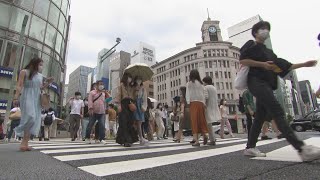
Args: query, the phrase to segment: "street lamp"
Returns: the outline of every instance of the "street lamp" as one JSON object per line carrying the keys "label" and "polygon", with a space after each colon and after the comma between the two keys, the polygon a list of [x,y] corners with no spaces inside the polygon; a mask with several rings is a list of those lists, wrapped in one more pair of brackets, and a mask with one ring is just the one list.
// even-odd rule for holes
{"label": "street lamp", "polygon": [[111,48],[103,55],[101,57],[101,61],[100,59],[99,64],[98,79],[102,79],[102,63],[116,51],[115,47],[121,42],[121,40],[118,36],[118,38],[116,38],[116,44]]}

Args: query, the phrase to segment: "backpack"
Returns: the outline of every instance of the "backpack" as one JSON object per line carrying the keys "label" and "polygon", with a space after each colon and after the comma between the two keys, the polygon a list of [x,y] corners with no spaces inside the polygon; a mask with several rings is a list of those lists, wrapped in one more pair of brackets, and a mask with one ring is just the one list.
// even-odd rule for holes
{"label": "backpack", "polygon": [[239,103],[238,108],[241,113],[245,113],[245,105],[244,107],[243,97],[239,97]]}
{"label": "backpack", "polygon": [[45,118],[44,121],[44,125],[50,126],[53,122],[53,114],[50,114],[48,113]]}

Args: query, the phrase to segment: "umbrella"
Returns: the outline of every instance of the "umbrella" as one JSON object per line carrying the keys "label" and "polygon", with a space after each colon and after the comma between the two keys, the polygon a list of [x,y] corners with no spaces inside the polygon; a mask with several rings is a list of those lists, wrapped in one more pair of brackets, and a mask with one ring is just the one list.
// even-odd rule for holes
{"label": "umbrella", "polygon": [[176,96],[173,98],[174,102],[179,102],[180,100],[180,96]]}
{"label": "umbrella", "polygon": [[156,103],[158,101],[156,99],[148,97],[152,103]]}
{"label": "umbrella", "polygon": [[152,76],[153,76],[153,72],[149,66],[143,63],[134,63],[136,64],[129,65],[124,71],[124,73],[128,73],[132,75],[132,77],[140,76],[142,79],[142,81],[146,81],[151,80]]}

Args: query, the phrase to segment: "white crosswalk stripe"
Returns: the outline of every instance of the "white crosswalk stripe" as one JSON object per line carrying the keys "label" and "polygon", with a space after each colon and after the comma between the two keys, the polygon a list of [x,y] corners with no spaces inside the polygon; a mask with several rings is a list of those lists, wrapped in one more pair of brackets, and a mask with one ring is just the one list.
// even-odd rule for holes
{"label": "white crosswalk stripe", "polygon": [[[247,139],[232,138],[228,139],[218,139],[217,145],[222,145],[223,147],[206,146],[198,147],[192,147],[189,142],[173,143],[172,140],[152,141],[147,147],[136,144],[132,147],[128,148],[119,145],[109,140],[107,145],[99,144],[87,144],[80,142],[71,143],[69,142],[63,142],[47,143],[45,142],[41,143],[37,142],[32,144],[33,148],[45,154],[47,154],[60,161],[67,162],[82,170],[97,176],[106,176],[151,168],[174,164],[177,163],[200,159],[243,150],[245,147]],[[273,139],[268,141],[259,141],[256,146],[261,146],[282,141],[284,140]]]}

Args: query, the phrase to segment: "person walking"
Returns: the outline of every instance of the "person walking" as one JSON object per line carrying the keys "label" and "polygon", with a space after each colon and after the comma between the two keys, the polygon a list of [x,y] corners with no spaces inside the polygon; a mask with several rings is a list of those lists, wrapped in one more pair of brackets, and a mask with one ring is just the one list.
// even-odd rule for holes
{"label": "person walking", "polygon": [[116,118],[117,120],[117,114],[115,110],[114,111],[114,106],[113,104],[109,104],[108,112],[109,118],[109,123],[110,133],[110,137],[114,137],[115,139],[117,132],[117,123]]}
{"label": "person walking", "polygon": [[163,105],[160,103],[159,103],[156,108],[155,113],[155,120],[157,128],[157,140],[159,140],[163,139],[163,135],[165,130],[165,128],[163,120]]}
{"label": "person walking", "polygon": [[132,82],[132,77],[129,73],[124,73],[123,77],[122,77],[120,86],[118,90],[118,94],[115,100],[115,102],[117,105],[119,114],[118,118],[119,122],[119,127],[117,133],[116,142],[121,145],[125,147],[131,147],[133,143],[139,141],[138,135],[136,130],[133,125],[134,123],[134,111],[135,111],[134,107],[135,107],[133,91]]}
{"label": "person walking", "polygon": [[[13,104],[14,108],[12,110],[11,108],[10,114],[9,118],[11,122],[10,123],[10,128],[8,132],[8,135],[5,141],[8,142],[12,142],[12,139],[11,139],[14,132],[14,127],[15,129],[18,125],[19,127],[21,116],[21,111],[18,104]],[[11,116],[15,114],[20,114],[20,116],[18,115],[14,117],[10,117]],[[15,141],[18,139],[14,138]]]}
{"label": "person walking", "polygon": [[84,100],[84,106],[83,117],[81,122],[81,126],[82,132],[81,130],[82,140],[85,141],[86,131],[87,127],[89,123],[89,112],[88,103],[88,99],[87,96]]}
{"label": "person walking", "polygon": [[247,88],[243,93],[242,95],[243,99],[244,108],[246,117],[247,118],[246,121],[248,137],[250,137],[249,136],[253,121],[253,117],[254,117],[256,111],[256,107],[254,102],[254,98],[253,96]]}
{"label": "person walking", "polygon": [[144,116],[147,109],[147,93],[143,86],[143,82],[141,77],[137,76],[134,80],[134,87],[133,85],[134,91],[134,95],[137,109],[134,112],[134,118],[136,122],[137,129],[140,141],[140,145],[143,145],[141,146],[148,144],[148,140],[144,139],[142,133],[142,123],[145,122],[145,118]]}
{"label": "person walking", "polygon": [[50,107],[46,113],[45,112],[44,123],[44,141],[49,141],[51,129],[52,127],[52,125],[56,118],[54,113],[55,113],[53,109],[53,108]]}
{"label": "person walking", "polygon": [[312,67],[316,65],[318,61],[309,61],[297,64],[293,64],[281,58],[278,58],[275,53],[264,45],[265,40],[268,39],[271,27],[269,22],[261,21],[252,27],[252,34],[256,41],[250,40],[240,49],[240,62],[243,66],[247,66],[250,68],[247,82],[249,91],[256,97],[256,106],[257,110],[254,122],[253,123],[248,140],[246,149],[244,151],[244,155],[248,156],[263,157],[267,156],[255,147],[263,124],[265,119],[265,116],[270,114],[271,118],[274,119],[280,131],[287,140],[297,151],[303,161],[311,161],[320,158],[320,148],[313,146],[308,146],[296,136],[286,120],[284,111],[274,95],[273,90],[277,89],[277,76],[283,77],[292,70],[304,67]]}
{"label": "person walking", "polygon": [[221,117],[220,130],[220,136],[223,140],[224,136],[224,126],[226,125],[227,128],[231,137],[235,137],[232,132],[232,129],[227,115],[228,115],[226,104],[227,103],[225,99],[221,99],[220,102],[220,108],[219,106],[220,110]]}
{"label": "person walking", "polygon": [[39,132],[41,121],[41,109],[40,98],[41,90],[46,88],[55,80],[51,77],[46,79],[41,74],[43,67],[43,60],[39,58],[33,58],[24,69],[20,71],[15,95],[13,100],[13,104],[18,104],[20,99],[21,118],[19,126],[14,129],[16,135],[23,138],[20,147],[20,151],[29,151],[32,149],[28,145],[29,140],[31,136],[36,136]]}
{"label": "person walking", "polygon": [[222,119],[221,118],[218,102],[217,90],[216,89],[213,85],[211,77],[208,76],[203,79],[204,84],[208,94],[208,98],[206,100],[206,119],[209,133],[209,137],[210,141],[208,144],[209,145],[214,145],[216,144],[216,140],[214,134],[213,128],[212,125],[215,122],[217,122]]}
{"label": "person walking", "polygon": [[197,134],[201,134],[204,138],[204,140],[203,144],[206,145],[208,140],[208,138],[206,134],[208,133],[208,129],[207,124],[205,117],[205,104],[208,94],[201,80],[198,70],[193,69],[190,73],[190,74],[189,78],[191,80],[187,83],[186,94],[186,100],[187,104],[190,104],[190,114],[192,130],[193,138],[195,142],[191,144],[193,145],[191,146],[200,146],[199,139],[199,135]]}
{"label": "person walking", "polygon": [[167,138],[168,132],[168,116],[169,118],[168,113],[168,105],[164,105],[163,109],[162,107],[163,114],[162,112],[163,118],[162,116],[163,123],[165,128],[163,136],[163,139],[169,139]]}
{"label": "person walking", "polygon": [[90,136],[92,128],[93,128],[95,122],[98,121],[99,131],[99,140],[101,144],[106,144],[105,137],[105,119],[106,105],[105,101],[106,97],[103,81],[99,80],[96,84],[97,85],[97,89],[93,90],[89,93],[88,100],[89,115],[90,117],[88,125],[86,129],[86,142],[90,144],[92,143]]}
{"label": "person walking", "polygon": [[84,112],[84,108],[85,106],[83,100],[81,100],[81,93],[79,92],[75,92],[75,97],[71,97],[68,101],[69,105],[71,106],[71,110],[69,119],[70,127],[70,131],[71,141],[75,141],[80,125],[81,122],[80,122],[83,117]]}

